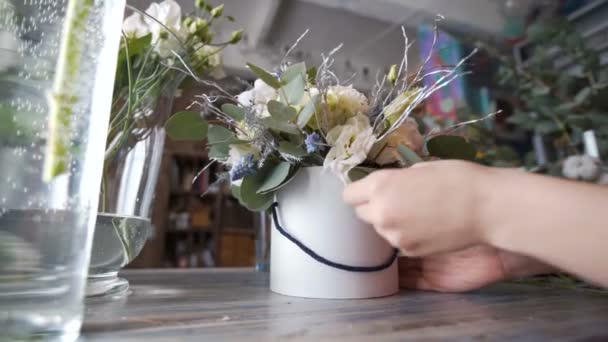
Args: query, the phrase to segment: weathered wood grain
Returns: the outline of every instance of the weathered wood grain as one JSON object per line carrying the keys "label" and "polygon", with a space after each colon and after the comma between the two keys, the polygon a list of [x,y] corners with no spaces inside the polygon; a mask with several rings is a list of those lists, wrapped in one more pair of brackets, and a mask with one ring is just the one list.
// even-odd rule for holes
{"label": "weathered wood grain", "polygon": [[269,292],[267,274],[244,269],[204,270],[129,270],[122,275],[131,281],[132,293],[126,298],[88,302],[83,330],[83,341],[228,341],[241,340],[254,341],[295,340],[330,341],[415,341],[452,339],[458,341],[482,340],[555,341],[608,341],[608,295],[561,289],[551,289],[519,284],[502,284],[469,294],[442,294],[422,292],[403,292],[396,296],[370,300],[318,300],[287,297]]}

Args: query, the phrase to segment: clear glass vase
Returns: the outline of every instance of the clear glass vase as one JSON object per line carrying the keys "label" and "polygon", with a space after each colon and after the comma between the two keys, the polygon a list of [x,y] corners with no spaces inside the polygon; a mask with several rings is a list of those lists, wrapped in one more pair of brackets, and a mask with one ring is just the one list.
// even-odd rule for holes
{"label": "clear glass vase", "polygon": [[136,124],[133,129],[127,132],[127,138],[122,140],[120,135],[112,135],[108,137],[101,196],[94,237],[86,293],[87,297],[117,296],[125,294],[128,289],[128,281],[117,276],[120,269],[132,261],[141,251],[151,231],[151,215],[164,147],[165,137],[164,125],[171,112],[175,91],[184,78],[181,74],[174,79],[163,84],[158,93],[149,97],[137,109],[134,116]]}
{"label": "clear glass vase", "polygon": [[[106,71],[115,69],[125,0],[101,0],[71,2],[67,0],[30,1],[16,0],[0,0],[0,340],[76,340],[81,325],[84,290],[98,199],[114,74]],[[44,165],[50,160],[60,160],[62,167],[56,168],[58,174],[43,179]],[[61,147],[54,153],[47,152],[50,144]],[[52,127],[65,127],[59,136]]]}

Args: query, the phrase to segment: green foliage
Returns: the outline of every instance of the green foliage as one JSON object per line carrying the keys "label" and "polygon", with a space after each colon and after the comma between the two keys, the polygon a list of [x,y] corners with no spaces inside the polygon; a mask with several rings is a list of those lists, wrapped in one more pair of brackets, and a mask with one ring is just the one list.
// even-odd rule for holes
{"label": "green foliage", "polygon": [[294,125],[284,121],[281,121],[272,117],[267,117],[269,118],[263,118],[262,121],[265,126],[271,129],[281,132],[291,134],[298,134],[301,132],[300,131],[297,126]]}
{"label": "green foliage", "polygon": [[284,122],[291,122],[297,116],[297,112],[294,108],[279,101],[271,100],[267,104],[268,111],[274,120]]}
{"label": "green foliage", "polygon": [[476,151],[473,145],[467,142],[464,138],[459,136],[442,135],[431,138],[426,145],[430,156],[437,157],[441,159],[458,159],[471,161],[475,160]]}
{"label": "green foliage", "polygon": [[286,162],[281,162],[271,169],[268,173],[257,191],[257,193],[261,194],[270,192],[276,190],[288,177],[290,173],[291,165]]}
{"label": "green foliage", "polygon": [[228,115],[232,118],[237,121],[241,121],[244,119],[245,115],[245,110],[242,108],[233,104],[228,103],[223,105],[222,104],[221,108],[224,113]]}
{"label": "green foliage", "polygon": [[233,133],[229,130],[222,126],[216,125],[210,125],[208,131],[208,144],[213,146],[214,145],[219,145],[223,144],[223,145],[239,143],[240,141],[236,139]]}
{"label": "green foliage", "polygon": [[[582,150],[581,133],[594,128],[599,146],[608,142],[603,139],[608,133],[608,86],[605,66],[601,66],[598,52],[587,46],[579,33],[566,21],[559,20],[552,22],[539,22],[529,29],[528,35],[532,48],[531,53],[525,65],[519,67],[512,58],[501,55],[491,48],[485,47],[488,51],[501,61],[498,77],[499,83],[521,100],[517,113],[510,118],[509,122],[525,130],[542,134],[547,137],[557,150]],[[575,66],[581,71],[575,73],[564,69],[564,65],[557,65],[556,61],[557,57],[561,60],[567,60],[569,66]],[[608,156],[602,152],[603,159]]]}
{"label": "green foliage", "polygon": [[274,76],[262,68],[255,65],[251,63],[247,63],[247,67],[260,79],[268,85],[276,89],[280,89],[282,85],[280,81]]}
{"label": "green foliage", "polygon": [[301,75],[297,75],[288,83],[282,87],[282,89],[286,97],[285,101],[289,104],[298,104],[302,98],[304,94],[305,90],[305,78]]}
{"label": "green foliage", "polygon": [[304,79],[306,79],[306,72],[307,72],[305,63],[301,62],[303,63],[300,63],[294,64],[290,66],[282,73],[281,78],[281,82],[285,84],[287,84],[296,78],[296,77],[300,76]]}
{"label": "green foliage", "polygon": [[298,115],[297,122],[297,126],[301,128],[306,127],[308,123],[314,115],[321,98],[320,95],[314,95],[311,99],[302,109]]}
{"label": "green foliage", "polygon": [[165,125],[165,128],[168,136],[175,140],[182,141],[198,141],[206,139],[209,130],[207,122],[201,117],[199,112],[183,111],[175,114],[169,118]]}
{"label": "green foliage", "polygon": [[282,153],[299,158],[303,157],[307,155],[307,153],[303,148],[286,141],[281,141],[279,144],[278,150]]}

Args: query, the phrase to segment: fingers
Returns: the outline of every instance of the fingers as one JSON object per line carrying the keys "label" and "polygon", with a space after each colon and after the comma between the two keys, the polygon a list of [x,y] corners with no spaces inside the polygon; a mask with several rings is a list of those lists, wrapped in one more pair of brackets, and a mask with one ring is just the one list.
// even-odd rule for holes
{"label": "fingers", "polygon": [[378,191],[386,187],[388,178],[392,172],[388,170],[380,170],[382,171],[377,171],[362,179],[347,186],[343,194],[344,201],[349,204],[354,206],[366,203],[370,201],[372,196],[378,195]]}
{"label": "fingers", "polygon": [[422,271],[418,270],[412,270],[402,275],[400,274],[399,280],[399,284],[400,288],[409,289],[414,289],[430,291],[434,290],[433,286],[428,283],[423,276]]}
{"label": "fingers", "polygon": [[367,203],[364,203],[359,205],[355,207],[355,211],[358,218],[359,218],[365,222],[373,225],[376,220],[376,213],[373,208],[371,204]]}

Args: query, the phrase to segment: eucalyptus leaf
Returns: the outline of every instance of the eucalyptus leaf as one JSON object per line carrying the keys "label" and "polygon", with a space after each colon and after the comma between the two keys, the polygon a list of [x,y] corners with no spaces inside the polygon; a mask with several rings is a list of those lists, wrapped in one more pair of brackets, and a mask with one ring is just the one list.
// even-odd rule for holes
{"label": "eucalyptus leaf", "polygon": [[286,162],[282,162],[272,168],[266,175],[260,187],[257,191],[258,194],[268,192],[273,190],[281,185],[289,175],[291,165]]}
{"label": "eucalyptus leaf", "polygon": [[305,88],[305,83],[304,78],[300,75],[298,75],[286,85],[282,88],[286,96],[286,102],[289,104],[298,104],[302,98],[304,94]]}
{"label": "eucalyptus leaf", "polygon": [[551,120],[546,120],[548,121],[542,121],[536,122],[535,126],[534,127],[536,132],[543,135],[549,134],[561,131],[560,127],[556,122]]}
{"label": "eucalyptus leaf", "polygon": [[201,117],[200,113],[189,111],[184,111],[173,114],[166,122],[165,127],[168,136],[174,140],[183,141],[197,141],[204,140],[207,136],[209,129],[207,122]]}
{"label": "eucalyptus leaf", "polygon": [[459,136],[443,135],[434,137],[427,142],[427,148],[430,155],[436,157],[443,159],[459,159],[472,161],[475,160],[476,154],[475,148],[462,137]]}
{"label": "eucalyptus leaf", "polygon": [[238,186],[233,184],[229,186],[231,187],[230,188],[232,196],[234,197],[241,202],[241,191],[240,186]]}
{"label": "eucalyptus leaf", "polygon": [[297,126],[301,128],[305,127],[313,116],[316,110],[317,106],[320,101],[320,95],[314,95],[311,99],[304,107],[298,115],[297,122]]}
{"label": "eucalyptus leaf", "polygon": [[581,104],[585,103],[591,96],[593,92],[591,88],[592,87],[585,87],[576,94],[574,98],[574,102],[580,105]]}
{"label": "eucalyptus leaf", "polygon": [[303,148],[286,141],[281,141],[279,144],[278,150],[282,153],[288,154],[288,155],[300,158],[305,156],[308,154],[307,153]]}
{"label": "eucalyptus leaf", "polygon": [[259,174],[244,177],[240,189],[240,199],[242,204],[246,206],[249,210],[254,211],[261,211],[265,210],[270,207],[275,196],[271,193],[267,194],[258,194],[257,192],[262,184],[262,180]]}
{"label": "eucalyptus leaf", "polygon": [[208,154],[209,158],[221,160],[228,158],[230,149],[229,144],[216,144],[212,146],[211,147]]}
{"label": "eucalyptus leaf", "polygon": [[375,170],[371,168],[363,167],[355,167],[348,172],[348,178],[353,182],[360,180],[367,176]]}
{"label": "eucalyptus leaf", "polygon": [[416,153],[406,146],[402,144],[397,145],[397,150],[406,163],[406,164],[411,165],[422,161],[422,160]]}
{"label": "eucalyptus leaf", "polygon": [[262,119],[264,125],[269,128],[278,131],[291,134],[299,134],[300,132],[297,126],[294,125],[283,121],[277,120],[271,117],[266,118]]}
{"label": "eucalyptus leaf", "polygon": [[270,100],[267,104],[268,111],[272,117],[274,119],[278,121],[288,122],[293,120],[297,115],[297,111],[292,107],[280,102],[275,100]]}
{"label": "eucalyptus leaf", "polygon": [[227,103],[223,105],[222,104],[221,108],[223,112],[232,118],[237,121],[241,121],[244,119],[245,115],[245,110],[242,108],[236,105],[228,103]]}
{"label": "eucalyptus leaf", "polygon": [[283,72],[281,76],[281,80],[283,84],[288,84],[298,76],[302,76],[304,78],[306,74],[306,67],[304,62],[294,64],[290,66]]}
{"label": "eucalyptus leaf", "polygon": [[274,76],[262,68],[250,63],[247,63],[247,67],[260,79],[268,85],[276,89],[280,89],[282,85],[280,81]]}
{"label": "eucalyptus leaf", "polygon": [[235,138],[233,133],[229,130],[224,127],[216,125],[210,125],[208,131],[208,142],[210,145],[219,144],[226,144],[239,142],[239,140]]}

